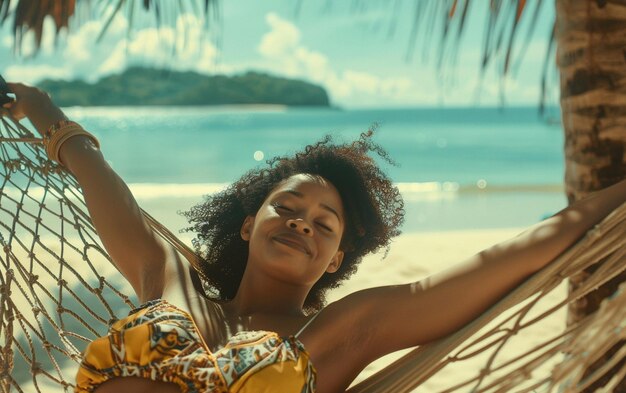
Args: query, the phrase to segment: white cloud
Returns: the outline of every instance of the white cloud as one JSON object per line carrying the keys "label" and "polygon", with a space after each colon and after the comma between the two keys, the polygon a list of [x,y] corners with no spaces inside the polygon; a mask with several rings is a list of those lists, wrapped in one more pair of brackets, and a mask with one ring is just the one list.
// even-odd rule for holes
{"label": "white cloud", "polygon": [[[54,20],[50,17],[44,18],[42,40],[40,44],[40,53],[49,54],[54,51],[55,31],[56,30]],[[33,56],[36,48],[35,41],[35,32],[32,30],[26,33],[21,39],[22,45],[20,49],[23,57],[26,58]]]}
{"label": "white cloud", "polygon": [[282,19],[274,13],[268,13],[266,16],[266,21],[272,30],[263,36],[259,45],[259,52],[266,57],[279,57],[292,54],[298,47],[301,35],[299,29],[291,23]]}
{"label": "white cloud", "polygon": [[352,86],[358,86],[359,90],[368,94],[376,94],[379,90],[380,84],[381,82],[379,78],[367,73],[348,70],[344,72],[344,79]]}
{"label": "white cloud", "polygon": [[98,76],[120,73],[126,68],[126,62],[127,60],[125,50],[126,46],[126,42],[118,42],[115,47],[110,53],[110,54],[102,59],[96,73]]}
{"label": "white cloud", "polygon": [[[129,66],[138,65],[157,67],[164,67],[175,70],[205,72],[227,72],[231,68],[217,63],[218,50],[206,37],[202,20],[191,14],[179,15],[174,28],[165,26],[160,29],[149,27],[135,30],[128,36],[128,23],[124,16],[120,14],[112,21],[100,42],[96,42],[104,23],[100,20],[89,21],[79,26],[68,35],[62,34],[58,51],[54,45],[52,26],[46,22],[45,40],[38,55],[25,60],[20,60],[21,65],[5,64],[5,59],[0,59],[0,69],[4,68],[7,79],[35,83],[44,78],[67,79],[82,79],[93,82],[108,74],[121,72]],[[32,53],[34,48],[29,38],[24,53]],[[2,41],[5,45],[13,43],[8,36]]]}
{"label": "white cloud", "polygon": [[295,50],[294,58],[298,64],[304,68],[304,73],[309,76],[312,80],[321,81],[326,78],[330,70],[329,62],[327,56],[320,53],[309,50],[303,47],[300,47]]}
{"label": "white cloud", "polygon": [[30,65],[26,64],[22,64],[18,65],[14,65],[6,67],[3,73],[5,80],[17,82],[17,81],[29,84],[33,84],[40,80],[47,78],[54,79],[68,79],[72,77],[70,70],[60,67],[51,66],[43,64]]}
{"label": "white cloud", "polygon": [[411,87],[413,83],[410,78],[404,77],[399,78],[381,77],[365,71],[351,69],[337,70],[333,68],[329,59],[325,54],[308,48],[300,42],[301,34],[298,28],[292,23],[281,18],[274,13],[268,13],[265,19],[271,30],[262,37],[257,51],[265,58],[264,68],[279,74],[302,78],[323,85],[328,91],[335,103],[348,106],[391,104],[404,104],[408,102],[416,102],[418,98]]}

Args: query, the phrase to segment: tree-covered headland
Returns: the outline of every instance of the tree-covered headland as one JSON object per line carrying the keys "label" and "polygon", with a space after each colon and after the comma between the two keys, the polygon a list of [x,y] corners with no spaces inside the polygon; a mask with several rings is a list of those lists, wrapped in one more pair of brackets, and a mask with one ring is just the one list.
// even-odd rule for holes
{"label": "tree-covered headland", "polygon": [[189,71],[185,72],[147,68],[133,67],[120,74],[107,76],[94,83],[90,83],[80,80],[68,81],[44,80],[37,85],[49,93],[60,106],[128,106],[175,105],[227,105],[250,104],[267,104],[293,106],[329,106],[329,98],[325,88],[305,81],[279,77],[257,72],[248,72],[244,74],[230,76],[220,75],[211,76]]}

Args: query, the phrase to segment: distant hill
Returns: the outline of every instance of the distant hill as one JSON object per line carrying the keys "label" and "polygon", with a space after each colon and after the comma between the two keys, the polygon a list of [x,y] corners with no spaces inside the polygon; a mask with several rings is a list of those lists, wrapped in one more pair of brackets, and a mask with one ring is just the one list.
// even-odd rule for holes
{"label": "distant hill", "polygon": [[134,106],[165,105],[224,105],[247,104],[271,104],[293,106],[329,106],[329,97],[324,88],[304,81],[278,77],[256,72],[250,72],[240,75],[228,76],[220,75],[210,76],[192,72],[181,72],[137,67],[133,67],[118,75],[108,76],[93,84],[78,80],[74,81],[64,81],[44,80],[37,86],[50,93],[57,105],[64,106]]}

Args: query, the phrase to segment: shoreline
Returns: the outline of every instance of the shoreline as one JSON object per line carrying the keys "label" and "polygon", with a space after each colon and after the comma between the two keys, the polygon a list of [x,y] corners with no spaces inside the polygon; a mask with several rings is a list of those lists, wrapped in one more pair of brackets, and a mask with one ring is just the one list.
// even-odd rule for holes
{"label": "shoreline", "polygon": [[[554,187],[549,185],[532,187],[520,186],[506,187],[504,191],[483,191],[477,192],[439,191],[441,183],[404,183],[398,185],[404,200],[405,220],[400,229],[404,235],[423,234],[437,232],[503,229],[514,227],[529,227],[563,209],[568,204],[563,193],[553,191]],[[180,214],[203,202],[205,195],[218,192],[226,187],[227,183],[191,184],[171,184],[135,183],[129,185],[140,207],[166,227],[177,236],[189,236],[194,234],[185,233],[181,235],[180,230],[189,226],[187,219]],[[31,187],[28,193],[35,198],[40,197],[44,190]],[[36,215],[38,206],[29,202],[24,208]],[[5,193],[16,198],[20,197],[18,190],[5,189]],[[54,219],[51,214],[58,211],[50,206],[52,210],[43,217],[46,222],[48,218]],[[25,233],[28,229],[17,227],[17,233]],[[26,225],[32,221],[29,217],[23,216]]]}
{"label": "shoreline", "polygon": [[[554,184],[510,185],[489,185],[483,190],[447,182],[434,182],[406,183],[398,182],[397,185],[404,202],[405,220],[400,229],[405,234],[458,230],[486,229],[530,226],[554,214],[568,205],[561,185]],[[140,207],[175,234],[188,225],[187,219],[178,213],[187,211],[196,205],[204,202],[205,196],[223,191],[229,183],[130,183],[129,187]],[[45,190],[41,187],[29,187],[29,195],[36,200],[43,198]],[[17,200],[21,197],[21,190],[6,186],[3,192]],[[25,208],[36,215],[38,207],[28,199]],[[77,191],[64,193],[72,200]],[[61,197],[56,192],[54,197]]]}
{"label": "shoreline", "polygon": [[[488,184],[483,183],[473,184],[463,184],[452,182],[422,181],[424,182],[398,182],[394,183],[405,201],[445,199],[479,195],[510,194],[554,194],[565,195],[564,184]],[[200,201],[202,197],[225,190],[232,183],[226,182],[198,183],[168,183],[146,182],[128,182],[128,186],[137,201],[142,202],[158,199],[169,200],[196,198]],[[43,196],[46,190],[40,186],[29,187],[29,195],[35,198]],[[21,196],[21,190],[10,186],[3,188],[3,193],[16,197]]]}

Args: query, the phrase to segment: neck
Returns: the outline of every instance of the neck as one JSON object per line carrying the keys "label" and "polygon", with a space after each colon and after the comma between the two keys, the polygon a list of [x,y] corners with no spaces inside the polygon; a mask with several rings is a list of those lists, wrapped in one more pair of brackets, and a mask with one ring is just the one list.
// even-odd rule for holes
{"label": "neck", "polygon": [[279,315],[298,316],[304,315],[303,309],[305,300],[310,288],[285,282],[269,276],[260,272],[254,272],[250,269],[246,268],[236,295],[230,303],[231,311],[240,316],[251,316],[258,313]]}

